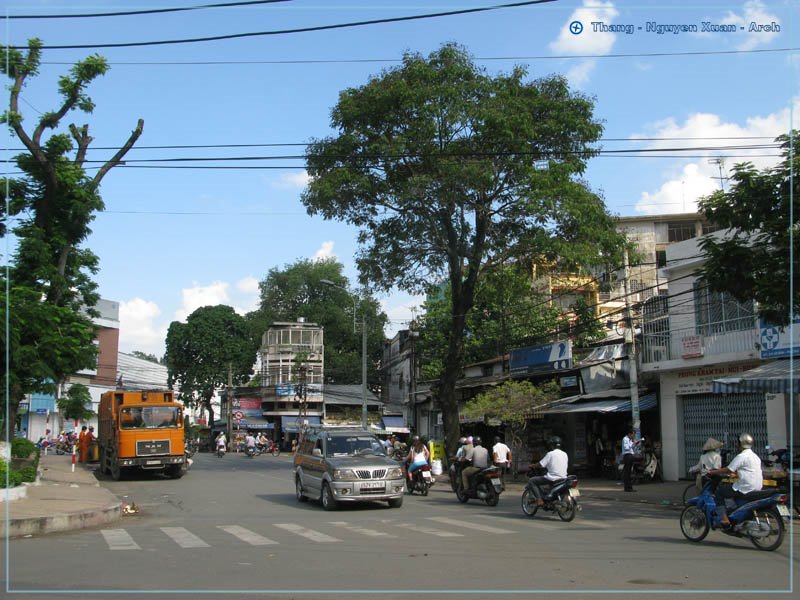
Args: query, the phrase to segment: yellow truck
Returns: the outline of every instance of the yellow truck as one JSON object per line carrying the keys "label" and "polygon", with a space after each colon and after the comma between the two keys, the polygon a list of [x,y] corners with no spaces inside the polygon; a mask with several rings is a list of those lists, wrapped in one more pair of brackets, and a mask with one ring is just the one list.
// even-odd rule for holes
{"label": "yellow truck", "polygon": [[161,390],[135,391],[116,390],[102,393],[98,415],[98,439],[100,472],[110,474],[114,480],[119,480],[123,472],[139,469],[162,471],[169,476],[176,479],[184,475],[186,462],[185,457],[183,408],[174,398],[172,391]]}

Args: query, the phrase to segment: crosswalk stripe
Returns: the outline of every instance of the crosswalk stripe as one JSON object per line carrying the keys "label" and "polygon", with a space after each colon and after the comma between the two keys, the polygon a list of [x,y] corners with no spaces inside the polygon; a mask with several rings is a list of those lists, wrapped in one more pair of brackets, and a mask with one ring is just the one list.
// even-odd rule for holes
{"label": "crosswalk stripe", "polygon": [[194,548],[209,547],[209,545],[201,539],[184,528],[182,527],[160,527],[161,530],[181,547],[184,548]]}
{"label": "crosswalk stripe", "polygon": [[437,529],[409,523],[398,523],[397,526],[409,529],[413,531],[430,535],[441,537],[463,537],[463,535],[458,533],[445,531]]}
{"label": "crosswalk stripe", "polygon": [[341,542],[341,540],[313,530],[295,524],[287,523],[285,524],[274,524],[274,526],[285,530],[313,541],[322,543],[329,542]]}
{"label": "crosswalk stripe", "polygon": [[141,550],[140,546],[135,542],[125,529],[103,529],[101,532],[110,550]]}
{"label": "crosswalk stripe", "polygon": [[242,527],[234,525],[228,526],[217,526],[218,528],[231,534],[243,541],[254,546],[259,546],[275,544],[278,543],[260,535],[252,531]]}
{"label": "crosswalk stripe", "polygon": [[331,525],[342,527],[350,531],[371,537],[395,537],[388,533],[352,525],[346,522],[340,521],[330,522]]}
{"label": "crosswalk stripe", "polygon": [[428,517],[428,519],[439,522],[460,527],[482,531],[490,533],[503,534],[511,534],[515,533],[514,531],[500,528],[493,527],[472,522],[459,520],[446,517]]}

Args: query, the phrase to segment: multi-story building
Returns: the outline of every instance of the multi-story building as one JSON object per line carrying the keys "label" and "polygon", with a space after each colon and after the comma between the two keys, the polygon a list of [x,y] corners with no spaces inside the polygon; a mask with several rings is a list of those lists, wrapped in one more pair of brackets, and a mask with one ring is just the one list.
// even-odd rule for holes
{"label": "multi-story building", "polygon": [[713,292],[696,273],[705,260],[697,238],[667,246],[664,274],[668,279],[668,294],[645,304],[642,314],[641,375],[643,379],[656,381],[659,385],[663,469],[666,478],[674,480],[685,476],[689,466],[697,462],[704,441],[710,436],[724,441],[729,449],[735,449],[735,439],[743,430],[752,433],[757,443],[755,450],[765,458],[764,446],[769,443],[776,447],[786,447],[790,395],[769,393],[763,389],[738,390],[734,393],[716,393],[714,380],[734,377],[760,365],[768,356],[762,340],[764,326],[758,324],[754,302],[740,303],[725,293]]}

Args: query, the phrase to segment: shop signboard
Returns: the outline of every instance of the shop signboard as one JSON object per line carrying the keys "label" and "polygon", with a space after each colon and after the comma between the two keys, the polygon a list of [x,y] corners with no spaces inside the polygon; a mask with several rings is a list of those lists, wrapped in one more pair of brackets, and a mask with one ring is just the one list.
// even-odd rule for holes
{"label": "shop signboard", "polygon": [[796,317],[793,322],[791,327],[788,325],[781,327],[773,325],[763,319],[759,319],[760,335],[759,345],[762,359],[773,358],[786,358],[790,356],[800,354],[800,317]]}
{"label": "shop signboard", "polygon": [[676,393],[682,395],[690,394],[707,393],[712,392],[713,382],[716,379],[733,376],[758,366],[757,362],[738,365],[718,365],[680,371],[677,372],[677,378]]}
{"label": "shop signboard", "polygon": [[511,350],[509,369],[512,374],[521,374],[544,373],[553,371],[566,370],[572,368],[572,340],[566,340],[537,346]]}
{"label": "shop signboard", "polygon": [[691,358],[702,357],[704,354],[704,350],[701,335],[682,336],[681,341],[682,348],[681,357],[684,358]]}

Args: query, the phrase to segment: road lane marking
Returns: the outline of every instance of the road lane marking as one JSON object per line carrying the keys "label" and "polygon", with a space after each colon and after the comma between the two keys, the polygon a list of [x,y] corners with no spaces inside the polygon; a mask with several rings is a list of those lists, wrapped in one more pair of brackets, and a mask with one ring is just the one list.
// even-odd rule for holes
{"label": "road lane marking", "polygon": [[141,550],[140,546],[132,538],[125,529],[103,529],[101,532],[110,550]]}
{"label": "road lane marking", "polygon": [[396,526],[405,528],[417,532],[440,537],[463,537],[463,534],[452,532],[444,531],[437,529],[409,523],[398,523]]}
{"label": "road lane marking", "polygon": [[274,526],[285,530],[313,541],[322,543],[329,542],[341,542],[341,540],[313,530],[295,524],[287,523],[285,524],[274,524]]}
{"label": "road lane marking", "polygon": [[181,547],[184,548],[193,548],[210,547],[208,544],[198,537],[182,527],[160,527],[161,530]]}
{"label": "road lane marking", "polygon": [[276,544],[278,543],[260,535],[252,531],[242,527],[234,525],[228,526],[216,526],[220,529],[227,532],[245,542],[254,546],[259,546]]}
{"label": "road lane marking", "polygon": [[346,522],[340,521],[330,522],[331,525],[342,527],[350,531],[371,537],[386,537],[392,538],[396,537],[388,533],[352,525]]}
{"label": "road lane marking", "polygon": [[439,522],[460,527],[482,531],[490,533],[503,534],[511,534],[515,533],[514,531],[500,528],[493,527],[472,522],[459,520],[446,517],[428,517],[428,519]]}

